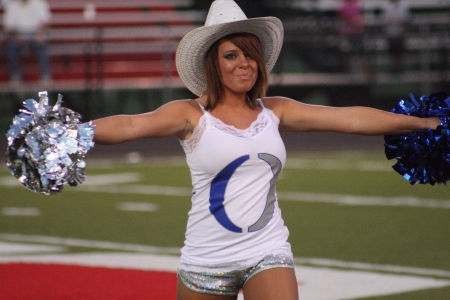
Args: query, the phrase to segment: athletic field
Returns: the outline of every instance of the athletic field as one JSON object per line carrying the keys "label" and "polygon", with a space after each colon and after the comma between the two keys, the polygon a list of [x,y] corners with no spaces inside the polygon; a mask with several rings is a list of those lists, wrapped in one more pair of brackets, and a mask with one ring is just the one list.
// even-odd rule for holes
{"label": "athletic field", "polygon": [[[0,296],[2,300],[25,299],[174,299],[175,275],[179,251],[183,242],[191,191],[189,173],[183,157],[171,156],[148,159],[132,153],[118,159],[88,159],[87,174],[88,178],[84,184],[76,188],[66,187],[61,194],[49,196],[37,195],[23,187],[4,167],[0,169]],[[382,153],[356,152],[291,154],[277,184],[278,196],[284,219],[290,230],[290,239],[296,259],[296,269],[301,300],[369,299],[385,300],[450,300],[450,189],[445,186],[412,186],[391,168],[393,161],[386,160]]]}

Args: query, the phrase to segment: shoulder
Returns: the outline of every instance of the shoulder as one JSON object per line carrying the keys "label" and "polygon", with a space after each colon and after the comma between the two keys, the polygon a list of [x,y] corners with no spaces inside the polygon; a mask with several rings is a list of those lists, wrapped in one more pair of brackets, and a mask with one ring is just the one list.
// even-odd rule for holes
{"label": "shoulder", "polygon": [[182,107],[186,108],[190,107],[194,108],[199,106],[196,100],[192,99],[183,99],[181,100],[173,100],[166,103],[165,105],[168,105],[176,107]]}
{"label": "shoulder", "polygon": [[290,98],[279,96],[275,96],[273,97],[265,97],[260,100],[262,100],[265,107],[269,109],[280,119],[281,119],[287,110],[293,109],[293,105],[301,105],[302,103]]}
{"label": "shoulder", "polygon": [[287,104],[288,104],[294,101],[296,102],[298,102],[290,98],[279,96],[274,96],[272,97],[265,97],[260,100],[262,100],[265,107],[269,109],[274,110],[279,109]]}
{"label": "shoulder", "polygon": [[196,100],[189,99],[185,99],[183,100],[174,100],[167,103],[161,106],[160,109],[166,110],[176,114],[179,115],[181,114],[186,116],[202,114],[202,110],[199,104]]}
{"label": "shoulder", "polygon": [[186,126],[182,133],[181,132],[179,137],[185,138],[185,135],[189,136],[197,125],[201,116],[203,115],[203,111],[201,107],[198,103],[199,99],[194,100],[192,99],[186,99],[184,100],[175,100],[167,103],[162,106],[158,109],[163,115],[169,118],[175,118],[179,120],[183,120],[185,122]]}

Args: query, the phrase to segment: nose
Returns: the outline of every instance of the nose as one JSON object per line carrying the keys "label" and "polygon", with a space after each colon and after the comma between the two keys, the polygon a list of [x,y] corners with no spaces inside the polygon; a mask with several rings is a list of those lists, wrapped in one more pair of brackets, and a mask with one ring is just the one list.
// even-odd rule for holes
{"label": "nose", "polygon": [[243,68],[248,68],[250,65],[249,60],[250,62],[250,58],[249,57],[245,55],[241,55],[240,58],[240,67]]}

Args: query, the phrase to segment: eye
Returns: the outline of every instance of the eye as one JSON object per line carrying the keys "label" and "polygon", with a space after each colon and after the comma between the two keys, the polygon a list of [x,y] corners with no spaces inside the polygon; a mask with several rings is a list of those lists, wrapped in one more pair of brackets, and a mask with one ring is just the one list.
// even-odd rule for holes
{"label": "eye", "polygon": [[232,53],[228,53],[230,54],[226,54],[224,57],[225,59],[229,59],[230,60],[235,59],[237,58],[236,54]]}

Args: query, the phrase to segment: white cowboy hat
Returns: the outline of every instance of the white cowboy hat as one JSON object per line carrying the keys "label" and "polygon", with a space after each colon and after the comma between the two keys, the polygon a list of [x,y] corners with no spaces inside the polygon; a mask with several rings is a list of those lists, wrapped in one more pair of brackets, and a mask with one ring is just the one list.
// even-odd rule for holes
{"label": "white cowboy hat", "polygon": [[276,62],[282,47],[284,34],[282,22],[277,17],[267,17],[248,19],[239,6],[232,0],[217,0],[212,3],[204,26],[193,30],[184,36],[179,45],[176,54],[176,66],[180,77],[188,89],[196,95],[200,96],[205,92],[206,86],[206,80],[204,72],[204,62],[205,56],[209,48],[218,40],[226,36],[231,34],[244,32],[253,34],[258,37],[261,43],[268,73],[272,70]]}

